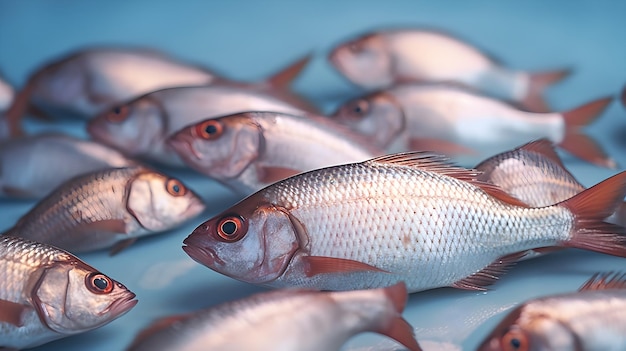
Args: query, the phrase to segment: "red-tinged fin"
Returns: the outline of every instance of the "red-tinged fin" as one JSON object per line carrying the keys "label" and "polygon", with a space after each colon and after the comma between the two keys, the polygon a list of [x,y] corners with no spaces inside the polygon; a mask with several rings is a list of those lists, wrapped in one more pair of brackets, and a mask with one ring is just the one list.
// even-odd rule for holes
{"label": "red-tinged fin", "polygon": [[305,264],[305,273],[307,277],[312,277],[319,274],[336,273],[372,272],[377,272],[390,273],[386,271],[362,262],[346,259],[330,257],[312,256],[305,256],[303,260]]}
{"label": "red-tinged fin", "polygon": [[596,273],[586,282],[579,288],[579,291],[594,290],[603,290],[622,289],[626,289],[626,273],[622,272],[609,272],[607,273]]}
{"label": "red-tinged fin", "polygon": [[623,200],[626,195],[626,170],[590,188],[559,204],[571,211],[575,218],[571,238],[565,242],[561,242],[562,246],[590,250],[616,256],[626,257],[626,228],[605,222],[604,219],[610,216],[617,208],[623,204]]}
{"label": "red-tinged fin", "polygon": [[438,139],[422,138],[413,138],[409,140],[409,146],[411,150],[420,151],[429,151],[437,153],[441,153],[447,155],[475,155],[476,151],[461,145],[451,142],[443,140]]}
{"label": "red-tinged fin", "polygon": [[131,350],[139,345],[151,336],[159,333],[171,326],[171,325],[182,321],[189,317],[186,315],[176,315],[159,319],[146,328],[139,332],[128,349]]}
{"label": "red-tinged fin", "polygon": [[23,320],[23,316],[25,312],[26,312],[33,307],[9,301],[0,299],[0,321],[8,323],[13,325],[17,327],[21,327],[24,325]]}
{"label": "red-tinged fin", "polygon": [[109,256],[113,256],[130,246],[135,242],[136,242],[137,238],[130,238],[118,242],[112,247],[109,253]]}
{"label": "red-tinged fin", "polygon": [[533,153],[538,154],[556,163],[565,170],[565,167],[561,159],[557,153],[554,145],[551,140],[545,139],[541,139],[525,144],[517,149]]}
{"label": "red-tinged fin", "polygon": [[391,338],[395,340],[404,346],[409,350],[414,351],[421,351],[422,349],[415,338],[413,328],[408,322],[399,316],[393,319],[383,328],[377,331],[378,332]]}
{"label": "red-tinged fin", "polygon": [[282,89],[288,89],[289,87],[307,65],[313,56],[311,52],[295,62],[291,64],[277,73],[273,75],[267,79],[268,84],[275,88]]}
{"label": "red-tinged fin", "polygon": [[573,155],[586,161],[603,167],[616,168],[617,166],[614,160],[610,158],[598,144],[588,136],[581,132],[580,128],[588,124],[600,116],[613,99],[612,97],[605,97],[591,102],[562,114],[566,125],[566,131],[564,140],[558,145]]}
{"label": "red-tinged fin", "polygon": [[475,273],[452,284],[452,287],[466,290],[485,291],[487,286],[494,284],[499,278],[502,275],[513,265],[527,254],[527,251],[523,251],[507,255],[500,258],[481,270]]}
{"label": "red-tinged fin", "polygon": [[547,254],[563,250],[563,248],[562,247],[558,247],[550,246],[551,247],[547,247],[535,248],[530,250],[539,254]]}
{"label": "red-tinged fin", "polygon": [[550,112],[551,110],[543,97],[544,90],[549,86],[562,80],[571,74],[571,69],[565,69],[563,70],[544,72],[529,73],[529,84],[526,95],[521,102],[523,106],[532,111],[541,113]]}
{"label": "red-tinged fin", "polygon": [[396,284],[383,289],[385,294],[393,304],[395,311],[401,314],[404,310],[408,297],[408,293],[405,282],[400,282]]}
{"label": "red-tinged fin", "polygon": [[257,173],[258,179],[261,183],[270,184],[274,183],[281,180],[291,177],[302,172],[294,169],[277,167],[265,167],[261,166],[257,168]]}

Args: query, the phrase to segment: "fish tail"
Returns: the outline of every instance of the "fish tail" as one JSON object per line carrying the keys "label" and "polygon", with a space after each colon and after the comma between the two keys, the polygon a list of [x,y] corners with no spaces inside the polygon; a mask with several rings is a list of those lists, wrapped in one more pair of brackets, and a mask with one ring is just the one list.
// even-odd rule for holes
{"label": "fish tail", "polygon": [[527,93],[522,102],[524,106],[534,112],[549,112],[551,110],[543,97],[544,90],[549,86],[562,80],[571,74],[571,69],[563,69],[554,71],[529,73],[529,86],[527,90]]}
{"label": "fish tail", "polygon": [[271,86],[275,88],[282,89],[288,89],[289,87],[307,65],[311,59],[313,55],[309,53],[273,75],[267,79],[267,83]]}
{"label": "fish tail", "polygon": [[626,203],[622,203],[613,214],[608,219],[607,217],[607,222],[615,224],[624,227],[626,227]]}
{"label": "fish tail", "polygon": [[562,243],[563,246],[584,249],[622,257],[626,257],[626,228],[613,224],[605,222],[604,219],[610,216],[618,207],[623,205],[623,200],[626,195],[626,170],[584,191],[561,203],[561,205],[569,209],[574,216],[574,226],[571,238],[566,242]]}
{"label": "fish tail", "polygon": [[397,315],[388,322],[383,324],[380,329],[375,331],[394,339],[411,351],[420,351],[422,350],[415,338],[412,326],[407,321],[402,318],[402,313],[406,305],[407,297],[408,295],[405,283],[401,282],[394,285],[383,289],[384,294],[392,304]]}
{"label": "fish tail", "polygon": [[605,167],[612,168],[617,168],[616,162],[606,154],[602,148],[593,140],[588,136],[581,132],[580,128],[588,124],[600,116],[607,106],[612,102],[613,98],[609,97],[598,99],[566,112],[562,113],[566,126],[565,136],[559,145],[565,150],[577,157],[594,164]]}

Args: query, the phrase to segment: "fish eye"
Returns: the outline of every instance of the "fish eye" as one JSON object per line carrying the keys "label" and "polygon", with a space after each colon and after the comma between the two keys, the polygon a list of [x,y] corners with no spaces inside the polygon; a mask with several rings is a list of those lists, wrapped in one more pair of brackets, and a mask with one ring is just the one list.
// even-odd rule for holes
{"label": "fish eye", "polygon": [[528,351],[530,345],[527,337],[521,330],[515,329],[511,329],[502,337],[501,341],[502,349],[505,351]]}
{"label": "fish eye", "polygon": [[113,289],[114,284],[112,280],[108,277],[101,273],[92,273],[86,276],[86,285],[89,290],[94,293],[99,294],[106,294],[110,293]]}
{"label": "fish eye", "polygon": [[208,120],[196,126],[196,134],[202,138],[208,140],[217,138],[222,135],[223,130],[223,126],[219,121],[215,120]]}
{"label": "fish eye", "polygon": [[129,107],[124,105],[125,106],[117,106],[111,109],[107,115],[106,114],[106,119],[110,122],[114,123],[118,123],[124,121],[128,116],[130,110]]}
{"label": "fish eye", "polygon": [[217,233],[221,239],[228,242],[232,242],[240,240],[247,232],[247,228],[245,228],[245,221],[240,216],[236,215],[227,215],[220,220],[217,224]]}
{"label": "fish eye", "polygon": [[182,196],[186,194],[187,190],[187,189],[179,180],[172,178],[171,178],[167,180],[166,185],[166,189],[169,194],[173,196]]}
{"label": "fish eye", "polygon": [[348,109],[347,109],[350,116],[356,117],[360,117],[364,116],[368,113],[369,113],[370,108],[370,104],[368,100],[364,99],[360,99],[355,101],[348,105]]}

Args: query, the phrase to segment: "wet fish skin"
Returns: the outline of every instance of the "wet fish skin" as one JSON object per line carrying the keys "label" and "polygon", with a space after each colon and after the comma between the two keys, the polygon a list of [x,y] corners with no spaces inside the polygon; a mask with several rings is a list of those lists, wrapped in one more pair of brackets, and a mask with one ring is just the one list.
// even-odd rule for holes
{"label": "wet fish skin", "polygon": [[476,180],[479,172],[451,166],[440,157],[419,153],[407,153],[381,157],[369,161],[306,172],[276,183],[254,194],[197,227],[185,241],[183,249],[196,261],[222,274],[250,283],[276,287],[298,286],[326,290],[346,290],[378,287],[405,281],[410,292],[448,286],[473,290],[484,290],[528,249],[557,246],[581,248],[626,257],[626,244],[621,228],[602,222],[623,200],[626,190],[626,172],[621,173],[559,205],[542,208],[528,208],[496,187]]}
{"label": "wet fish skin", "polygon": [[203,350],[236,350],[263,351],[267,350],[298,351],[338,350],[351,337],[365,331],[377,332],[391,337],[411,350],[421,350],[413,335],[411,326],[400,317],[406,301],[406,288],[402,284],[383,289],[347,292],[323,292],[289,289],[258,294],[245,299],[224,304],[187,315],[163,318],[139,334],[127,351],[158,350],[198,351]]}
{"label": "wet fish skin", "polygon": [[542,97],[543,90],[548,86],[564,78],[569,74],[568,70],[534,73],[530,73],[512,70],[502,66],[480,50],[463,41],[438,31],[422,29],[395,29],[370,32],[340,44],[331,51],[329,60],[339,72],[352,82],[368,89],[378,89],[405,82],[458,82],[476,89],[488,95],[503,99],[519,102],[532,111],[541,112],[551,111]]}
{"label": "wet fish skin", "polygon": [[626,347],[626,319],[623,314],[626,309],[626,276],[622,273],[595,274],[577,292],[544,297],[528,301],[510,312],[477,349],[481,351],[536,350],[582,351],[593,350],[620,351]]}
{"label": "wet fish skin", "polygon": [[65,183],[39,202],[34,208],[18,220],[14,227],[8,230],[8,234],[42,242],[73,252],[85,252],[114,246],[113,253],[133,242],[138,237],[152,234],[170,229],[197,215],[204,210],[205,206],[200,198],[176,179],[143,167],[142,166],[99,171],[80,176]]}
{"label": "wet fish skin", "polygon": [[246,112],[213,119],[208,119],[182,129],[169,138],[168,143],[188,165],[198,171],[227,185],[237,192],[245,195],[249,195],[279,180],[304,171],[351,162],[363,161],[383,153],[368,145],[365,139],[323,117],[294,115],[270,112]]}
{"label": "wet fish skin", "polygon": [[104,325],[128,312],[137,302],[135,295],[120,283],[106,276],[71,254],[51,246],[19,238],[2,235],[0,239],[0,280],[3,282],[0,287],[0,348],[20,349],[34,347],[60,338],[94,329]]}
{"label": "wet fish skin", "polygon": [[108,168],[115,168],[131,166],[137,164],[115,150],[95,142],[76,138],[68,135],[58,134],[40,134],[31,136],[10,139],[0,144],[0,197],[40,198],[46,195],[63,183],[78,175]]}
{"label": "wet fish skin", "polygon": [[167,138],[180,129],[208,118],[249,111],[269,111],[296,114],[305,114],[309,113],[272,93],[253,87],[220,85],[218,86],[186,87],[165,89],[148,94],[99,115],[88,124],[87,130],[94,139],[113,147],[128,155],[144,158],[174,166],[183,166],[184,164],[177,155],[166,143]]}
{"label": "wet fish skin", "polygon": [[604,167],[615,168],[616,164],[595,141],[581,131],[582,127],[597,118],[611,102],[613,98],[598,99],[568,111],[538,114],[520,110],[498,100],[478,94],[458,85],[450,84],[401,84],[347,102],[334,113],[333,118],[353,129],[370,137],[389,152],[417,151],[432,151],[454,156],[456,161],[466,164],[473,164],[498,152],[502,152],[536,139],[547,138],[567,151],[584,160]]}

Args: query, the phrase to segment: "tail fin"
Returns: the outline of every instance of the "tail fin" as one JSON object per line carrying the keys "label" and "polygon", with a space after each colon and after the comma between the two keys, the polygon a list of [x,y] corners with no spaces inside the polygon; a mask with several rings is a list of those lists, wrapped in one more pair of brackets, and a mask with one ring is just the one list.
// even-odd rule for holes
{"label": "tail fin", "polygon": [[268,84],[275,88],[284,89],[288,89],[291,84],[297,77],[307,65],[311,59],[313,55],[310,53],[291,64],[277,73],[268,78],[267,81]]}
{"label": "tail fin", "polygon": [[544,90],[549,86],[562,80],[571,74],[571,69],[563,69],[554,71],[531,73],[529,75],[529,84],[526,95],[521,103],[525,107],[534,112],[550,112],[551,110],[547,103],[545,101],[543,97]]}
{"label": "tail fin", "polygon": [[591,102],[566,112],[562,113],[566,126],[566,130],[564,139],[559,145],[568,152],[588,162],[601,166],[611,168],[616,168],[617,166],[614,160],[609,157],[596,142],[586,135],[580,132],[580,128],[588,124],[601,115],[601,114],[612,101],[612,97],[605,97]]}
{"label": "tail fin", "polygon": [[624,227],[626,227],[626,203],[622,203],[613,214],[608,219],[607,217],[607,222],[615,224]]}
{"label": "tail fin", "polygon": [[626,228],[605,222],[604,219],[610,216],[617,208],[623,204],[623,200],[626,195],[626,170],[588,189],[561,203],[561,205],[569,209],[575,217],[571,239],[566,242],[562,242],[562,246],[590,250],[616,256],[626,257]]}
{"label": "tail fin", "polygon": [[407,296],[407,292],[406,285],[402,282],[389,287],[384,288],[384,292],[387,297],[392,303],[397,314],[397,317],[391,319],[389,323],[385,323],[380,330],[376,331],[397,341],[411,351],[420,351],[422,350],[415,338],[412,326],[405,320],[401,316],[406,304]]}

